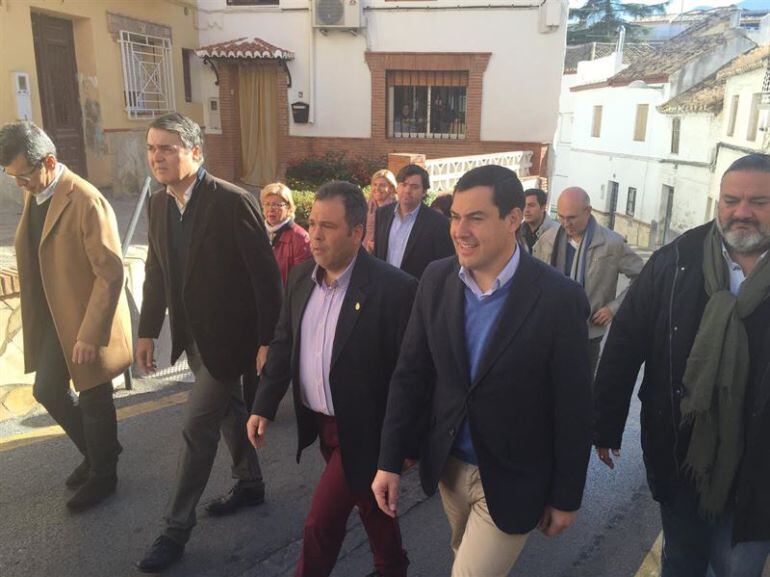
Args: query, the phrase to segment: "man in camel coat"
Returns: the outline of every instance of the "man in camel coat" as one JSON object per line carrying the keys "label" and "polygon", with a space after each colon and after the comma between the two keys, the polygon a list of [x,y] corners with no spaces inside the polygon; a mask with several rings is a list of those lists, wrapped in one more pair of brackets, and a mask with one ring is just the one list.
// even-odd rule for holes
{"label": "man in camel coat", "polygon": [[[27,121],[8,124],[0,128],[0,165],[24,192],[24,207],[15,240],[20,282],[25,371],[36,372],[33,394],[65,432],[84,456],[84,460],[65,481],[67,486],[78,491],[66,504],[74,512],[85,510],[102,501],[115,491],[117,462],[120,451],[111,381],[129,366],[132,356],[130,318],[124,291],[123,265],[116,219],[110,205],[97,189],[58,162],[54,144],[42,129]],[[70,388],[70,379],[79,395],[77,403]]]}

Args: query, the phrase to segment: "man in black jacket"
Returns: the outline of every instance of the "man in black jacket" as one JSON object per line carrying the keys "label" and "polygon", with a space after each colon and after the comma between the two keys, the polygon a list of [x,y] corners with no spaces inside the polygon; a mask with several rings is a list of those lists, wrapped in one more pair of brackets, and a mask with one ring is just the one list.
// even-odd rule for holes
{"label": "man in black jacket", "polygon": [[408,560],[402,548],[398,522],[379,510],[369,487],[375,472],[379,453],[380,433],[386,405],[388,388],[418,283],[410,276],[374,258],[361,248],[367,209],[362,191],[350,182],[329,182],[318,190],[308,223],[313,260],[296,266],[289,278],[286,297],[248,424],[249,437],[256,447],[262,443],[267,425],[275,418],[276,410],[291,381],[298,432],[297,456],[318,437],[326,466],[316,489],[304,529],[301,556],[295,572],[296,577],[321,577],[331,574],[344,538],[347,518],[355,505],[368,534],[376,569],[372,576],[405,577]]}
{"label": "man in black jacket", "polygon": [[419,280],[428,264],[434,261],[454,254],[454,248],[449,233],[449,223],[444,216],[425,205],[423,201],[430,186],[429,176],[425,168],[412,164],[400,169],[396,179],[398,184],[397,191],[398,201],[394,204],[385,205],[377,210],[375,217],[375,256],[406,272]]}
{"label": "man in black jacket", "polygon": [[147,134],[147,155],[154,177],[166,187],[153,195],[149,202],[149,244],[136,352],[139,368],[148,374],[155,368],[153,339],[158,337],[168,308],[172,338],[171,363],[175,362],[184,350],[196,379],[185,407],[183,430],[184,443],[179,461],[176,482],[166,511],[166,528],[137,566],[148,573],[163,570],[180,558],[195,523],[195,508],[208,480],[222,432],[233,459],[232,473],[237,482],[230,494],[206,507],[211,515],[225,515],[247,505],[258,505],[264,501],[264,484],[255,452],[244,433],[247,416],[239,377],[254,363],[260,372],[273,333],[281,301],[281,279],[257,204],[249,193],[210,175],[203,167],[202,132],[198,124],[176,112],[153,120]]}
{"label": "man in black jacket", "polygon": [[420,464],[422,487],[430,495],[438,485],[451,529],[454,554],[453,577],[502,577],[508,575],[529,533],[537,525],[547,536],[558,535],[573,522],[581,503],[590,449],[591,405],[587,334],[588,301],[580,286],[519,248],[516,234],[522,220],[523,189],[515,173],[501,166],[483,166],[467,172],[456,185],[452,207],[451,232],[458,256],[437,261],[427,268],[420,284],[391,386],[383,432],[378,472],[372,487],[382,511],[395,517],[401,469],[413,439],[420,436],[425,413],[428,417]]}
{"label": "man in black jacket", "polygon": [[642,401],[641,435],[649,486],[660,506],[664,537],[661,577],[704,577],[709,569],[718,577],[759,577],[770,548],[770,328],[770,263],[766,254],[770,246],[770,155],[753,154],[734,161],[722,177],[717,220],[691,230],[653,254],[619,310],[611,329],[596,378],[596,447],[600,459],[613,468],[612,454],[618,458],[622,434],[639,368],[646,363],[639,396]]}

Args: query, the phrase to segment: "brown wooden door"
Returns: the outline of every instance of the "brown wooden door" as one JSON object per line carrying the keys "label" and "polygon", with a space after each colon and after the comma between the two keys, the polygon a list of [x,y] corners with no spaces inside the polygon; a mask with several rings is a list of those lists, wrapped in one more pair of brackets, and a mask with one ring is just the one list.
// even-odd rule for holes
{"label": "brown wooden door", "polygon": [[81,110],[79,97],[72,23],[70,21],[33,13],[32,20],[35,52],[44,128],[56,145],[58,159],[79,175],[87,178],[87,172]]}

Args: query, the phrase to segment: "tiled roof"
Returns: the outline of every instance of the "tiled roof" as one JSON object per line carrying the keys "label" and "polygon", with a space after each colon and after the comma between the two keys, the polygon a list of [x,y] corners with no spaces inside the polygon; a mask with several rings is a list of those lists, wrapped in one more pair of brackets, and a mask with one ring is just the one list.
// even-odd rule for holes
{"label": "tiled roof", "polygon": [[768,57],[770,54],[770,45],[758,46],[733,60],[727,65],[718,71],[717,74],[720,78],[726,78],[749,72],[761,68],[766,68],[768,61]]}
{"label": "tiled roof", "polygon": [[656,108],[660,113],[665,114],[700,113],[705,112],[717,113],[722,109],[726,82],[715,73],[689,89]]}
{"label": "tiled roof", "polygon": [[292,60],[294,56],[293,52],[277,47],[259,38],[250,38],[243,37],[231,41],[223,42],[202,47],[195,52],[199,57],[220,58],[234,58],[257,59],[282,60]]}
{"label": "tiled roof", "polygon": [[687,35],[681,35],[659,46],[646,57],[639,59],[608,80],[608,85],[625,85],[637,80],[666,81],[670,75],[692,60],[723,45],[726,37],[721,33],[691,36]]}
{"label": "tiled roof", "polygon": [[[578,62],[594,60],[608,56],[614,52],[616,47],[616,43],[599,42],[567,46],[565,56],[564,69],[563,73],[567,74],[576,73]],[[626,43],[624,47],[624,64],[630,64],[650,54],[654,49],[655,44],[644,42]]]}
{"label": "tiled roof", "polygon": [[708,112],[716,113],[722,110],[726,82],[728,78],[767,67],[770,46],[765,45],[757,47],[734,59],[706,79],[658,107],[658,111],[665,114]]}

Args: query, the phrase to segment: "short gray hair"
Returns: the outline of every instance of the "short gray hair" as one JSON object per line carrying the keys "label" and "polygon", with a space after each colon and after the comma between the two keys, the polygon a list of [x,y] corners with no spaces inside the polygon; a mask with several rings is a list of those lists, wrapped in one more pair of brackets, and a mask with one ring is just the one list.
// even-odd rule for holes
{"label": "short gray hair", "polygon": [[201,153],[201,162],[203,162],[203,133],[200,126],[190,118],[177,112],[173,112],[159,117],[152,121],[148,127],[148,131],[153,128],[177,134],[185,147],[190,150],[196,146],[200,147]]}
{"label": "short gray hair", "polygon": [[41,128],[29,121],[19,121],[6,124],[0,128],[0,166],[8,166],[22,153],[30,166],[36,167],[42,164],[43,160],[50,155],[56,157],[56,148],[52,140]]}

